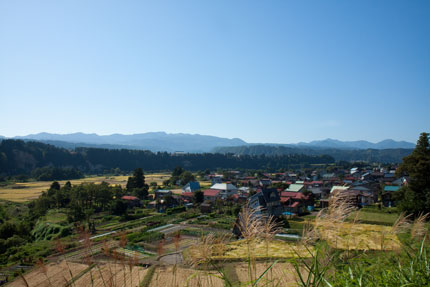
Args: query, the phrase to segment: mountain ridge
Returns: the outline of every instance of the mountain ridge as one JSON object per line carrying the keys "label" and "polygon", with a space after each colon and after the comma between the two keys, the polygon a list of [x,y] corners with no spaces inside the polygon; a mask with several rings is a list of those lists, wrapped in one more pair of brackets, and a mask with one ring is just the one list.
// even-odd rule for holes
{"label": "mountain ridge", "polygon": [[[192,152],[212,152],[218,148],[227,147],[250,146],[258,145],[273,146],[281,146],[295,148],[327,149],[325,148],[346,149],[396,149],[401,148],[410,149],[416,147],[413,143],[388,139],[375,143],[364,140],[350,141],[341,141],[336,139],[328,138],[324,140],[316,140],[308,142],[301,142],[294,144],[266,143],[249,143],[239,138],[226,138],[207,135],[179,133],[168,133],[161,131],[153,132],[129,134],[122,134],[118,133],[107,135],[99,135],[95,133],[84,133],[80,132],[65,134],[59,134],[43,132],[24,136],[18,136],[12,137],[12,139],[33,140],[39,141],[67,148],[84,147],[98,147],[112,149],[140,149],[144,150],[173,152],[177,151]],[[0,140],[7,137],[0,136]]]}

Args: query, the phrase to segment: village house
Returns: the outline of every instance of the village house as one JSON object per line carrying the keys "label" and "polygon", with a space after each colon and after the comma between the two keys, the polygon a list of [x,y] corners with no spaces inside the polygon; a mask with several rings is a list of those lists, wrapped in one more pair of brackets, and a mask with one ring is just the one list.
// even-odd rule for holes
{"label": "village house", "polygon": [[303,192],[305,189],[305,185],[302,183],[293,183],[295,184],[290,184],[290,186],[284,191],[291,192]]}
{"label": "village house", "polygon": [[255,210],[257,215],[276,216],[280,216],[283,212],[283,208],[280,202],[280,198],[278,190],[274,188],[269,189],[263,189],[249,198],[248,205],[251,208]]}
{"label": "village house", "polygon": [[221,191],[220,190],[212,189],[208,189],[203,191],[204,195],[204,201],[207,201],[214,202],[219,198],[221,198],[221,194],[220,196]]}
{"label": "village house", "polygon": [[163,190],[159,189],[154,191],[155,199],[160,199],[168,196],[172,196],[172,191],[170,190]]}
{"label": "village house", "polygon": [[266,179],[262,179],[259,181],[259,185],[264,188],[272,185],[272,180],[267,178]]}
{"label": "village house", "polygon": [[216,183],[218,184],[214,184],[210,189],[211,190],[219,190],[220,192],[220,197],[223,199],[225,199],[233,195],[233,194],[237,194],[238,189],[233,184],[229,183]]}
{"label": "village house", "polygon": [[303,213],[307,210],[313,210],[314,205],[314,201],[313,196],[309,195],[305,195],[302,193],[295,192],[291,192],[283,191],[285,192],[281,192],[281,198],[280,200],[283,206],[284,206],[284,210],[290,214],[297,214],[299,215]]}
{"label": "village house", "polygon": [[395,205],[394,197],[393,194],[398,191],[401,187],[402,186],[392,186],[386,185],[388,186],[384,186],[384,189],[381,196],[382,204],[386,207],[394,207]]}
{"label": "village house", "polygon": [[194,193],[192,192],[184,192],[181,194],[181,198],[184,203],[191,203],[193,201]]}
{"label": "village house", "polygon": [[188,183],[182,188],[182,193],[189,192],[194,192],[201,189],[200,184],[201,183],[197,182],[192,181]]}

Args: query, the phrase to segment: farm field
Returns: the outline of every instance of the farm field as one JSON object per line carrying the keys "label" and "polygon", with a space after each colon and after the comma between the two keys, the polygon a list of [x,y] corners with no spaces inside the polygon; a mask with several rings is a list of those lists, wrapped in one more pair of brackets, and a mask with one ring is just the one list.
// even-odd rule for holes
{"label": "farm field", "polygon": [[188,269],[180,267],[170,266],[166,267],[162,266],[161,267],[157,267],[151,281],[150,287],[164,287],[168,286],[175,287],[183,287],[187,286],[192,287],[204,286],[217,287],[221,287],[225,286],[223,279],[218,278],[219,274],[215,272],[210,272],[200,271],[192,269]]}
{"label": "farm field", "polygon": [[396,250],[400,248],[400,242],[396,234],[392,232],[392,227],[388,226],[368,224],[352,223],[345,222],[341,223],[335,223],[326,221],[324,222],[319,222],[317,228],[320,232],[322,239],[326,240],[329,245],[334,248],[346,250]]}
{"label": "farm field", "polygon": [[[5,186],[0,188],[0,199],[12,201],[17,202],[24,202],[32,200],[37,198],[42,192],[48,190],[53,181],[36,181],[34,182],[14,183],[14,184]],[[127,182],[128,176],[96,176],[92,177],[88,177],[69,181],[74,185],[78,185],[82,183],[93,183],[98,184],[104,181],[112,185],[120,185],[124,188]],[[158,185],[161,185],[164,180],[170,178],[170,174],[158,173],[153,174],[145,174],[145,180],[148,184],[151,182],[157,182]],[[59,181],[60,185],[64,185],[68,180],[62,180],[64,181]]]}
{"label": "farm field", "polygon": [[398,217],[398,213],[380,213],[376,212],[360,211],[356,211],[351,214],[350,219],[355,219],[355,218],[359,221],[371,222],[377,224],[390,225],[394,224],[394,223]]}
{"label": "farm field", "polygon": [[[29,286],[45,287],[56,286],[65,286],[67,282],[72,279],[71,274],[74,277],[88,268],[88,265],[63,261],[58,264],[54,263],[50,263],[44,266],[39,267],[27,274],[23,275]],[[10,287],[23,287],[27,286],[22,278],[18,278],[6,286]]]}
{"label": "farm field", "polygon": [[[271,269],[271,270],[264,275],[260,281],[262,286],[298,286],[297,281],[297,275],[295,269],[291,263],[285,263],[277,262]],[[242,283],[249,281],[250,276],[248,264],[244,263],[234,265],[235,272],[238,280]],[[256,263],[252,270],[255,274],[251,276],[254,278],[258,278],[273,262],[269,262],[265,263]]]}
{"label": "farm field", "polygon": [[147,268],[132,266],[131,267],[126,263],[124,264],[118,264],[110,263],[104,264],[98,267],[94,267],[77,280],[74,282],[72,286],[81,287],[86,287],[90,286],[99,287],[103,286],[132,287],[138,287],[141,281],[146,276]]}
{"label": "farm field", "polygon": [[213,254],[207,255],[208,247],[203,245],[196,245],[189,248],[184,255],[187,261],[198,261],[209,256],[213,260],[246,260],[249,256],[257,259],[261,259],[269,257],[273,259],[285,259],[301,257],[304,258],[312,257],[313,249],[308,249],[304,246],[279,240],[272,240],[267,242],[262,240],[255,239],[250,241],[243,239],[245,240],[239,240],[229,243],[222,243],[214,244],[210,249]]}

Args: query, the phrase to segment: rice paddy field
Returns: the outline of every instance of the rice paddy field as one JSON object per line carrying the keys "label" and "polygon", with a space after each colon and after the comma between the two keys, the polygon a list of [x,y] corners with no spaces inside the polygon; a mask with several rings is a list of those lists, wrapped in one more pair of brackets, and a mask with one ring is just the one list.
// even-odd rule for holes
{"label": "rice paddy field", "polygon": [[[277,262],[271,269],[271,270],[264,275],[260,281],[261,286],[298,286],[297,281],[297,275],[295,269],[291,263],[285,263]],[[244,263],[235,264],[234,268],[238,280],[242,283],[246,283],[251,276],[248,264]],[[268,262],[266,263],[257,263],[251,272],[256,273],[252,277],[257,278],[267,270],[273,262]]]}
{"label": "rice paddy field", "polygon": [[164,287],[168,286],[175,287],[197,287],[204,286],[217,287],[221,287],[225,286],[223,279],[218,278],[219,274],[213,271],[202,271],[193,269],[189,269],[175,266],[161,266],[157,267],[151,281],[150,287]]}
{"label": "rice paddy field", "polygon": [[[16,183],[6,186],[0,187],[0,199],[12,201],[17,202],[26,202],[37,198],[42,192],[48,190],[52,182],[53,181],[35,181],[33,182]],[[78,185],[82,183],[92,183],[99,184],[104,181],[112,185],[122,185],[124,188],[127,182],[128,176],[95,176],[74,180],[69,181],[74,185]],[[145,174],[145,180],[148,184],[152,182],[157,182],[158,185],[162,185],[162,182],[170,177],[170,175],[166,173],[156,173],[152,174]],[[60,185],[64,185],[67,181],[65,180],[63,181],[59,181]]]}
{"label": "rice paddy field", "polygon": [[[23,275],[29,286],[33,287],[37,286],[38,287],[65,286],[71,279],[79,274],[89,267],[88,265],[63,261],[60,263],[50,263],[44,266],[39,267],[27,274]],[[10,287],[26,287],[27,285],[22,278],[18,278],[6,286]]]}
{"label": "rice paddy field", "polygon": [[366,224],[344,222],[340,223],[335,223],[326,221],[324,222],[319,222],[317,228],[320,232],[320,236],[333,248],[347,250],[396,250],[400,248],[400,242],[396,234],[392,232],[392,227],[380,225]]}
{"label": "rice paddy field", "polygon": [[[276,240],[266,241],[256,239],[252,240],[239,240],[225,244],[217,244],[211,249],[213,253],[209,256],[213,260],[232,260],[234,261],[247,260],[250,256],[256,259],[261,259],[268,258],[277,259],[306,258],[312,257],[314,251],[312,247],[306,247],[299,244],[286,242],[281,240]],[[186,260],[195,261],[209,255],[205,254],[207,249],[203,246],[196,245],[189,248],[184,255]]]}
{"label": "rice paddy field", "polygon": [[[108,263],[102,265],[98,267],[94,267],[83,275],[83,276],[77,279],[71,286],[82,287],[94,286],[95,287],[109,286],[126,287],[138,287],[145,276],[147,271],[147,268],[133,266],[131,267],[126,264],[120,264]],[[59,285],[53,285],[56,286],[61,286]]]}
{"label": "rice paddy field", "polygon": [[248,244],[247,240],[239,240],[231,243],[227,244],[225,253],[219,256],[214,256],[214,259],[247,259],[248,247],[253,256],[258,259],[259,258],[265,258],[267,257],[275,259],[283,259],[301,257],[301,258],[312,257],[312,249],[311,252],[303,246],[298,244],[285,242],[280,240],[272,240],[267,242],[260,240],[253,240]]}

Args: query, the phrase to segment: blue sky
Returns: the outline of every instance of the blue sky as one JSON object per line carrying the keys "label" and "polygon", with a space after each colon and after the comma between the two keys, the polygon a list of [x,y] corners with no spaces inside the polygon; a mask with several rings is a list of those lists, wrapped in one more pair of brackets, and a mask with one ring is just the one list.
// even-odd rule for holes
{"label": "blue sky", "polygon": [[155,131],[194,133],[241,138],[249,142],[268,142],[289,143],[329,138],[378,141],[388,138],[415,142],[422,131],[430,130],[430,1],[187,1],[3,1],[0,5],[0,135],[11,136],[42,132],[66,133],[79,132],[104,134],[119,133],[128,134]]}

